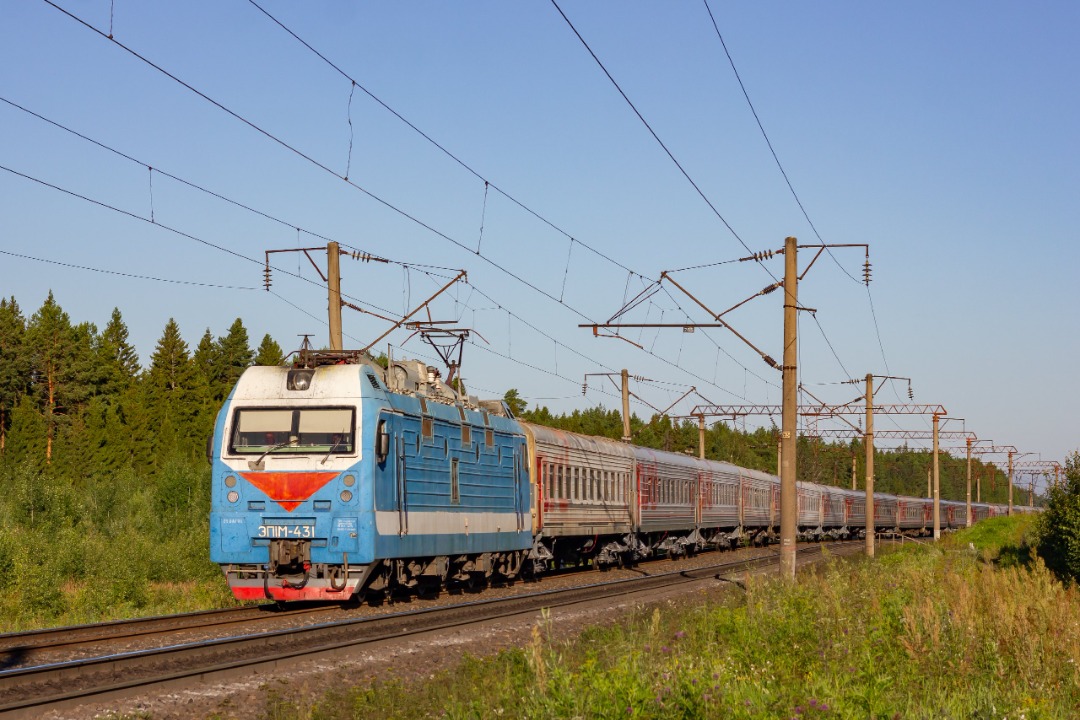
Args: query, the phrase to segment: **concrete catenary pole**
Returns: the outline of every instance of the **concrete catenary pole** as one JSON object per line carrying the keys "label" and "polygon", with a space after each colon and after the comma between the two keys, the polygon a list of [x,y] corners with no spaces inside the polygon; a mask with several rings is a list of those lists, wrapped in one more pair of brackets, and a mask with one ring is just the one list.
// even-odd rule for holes
{"label": "concrete catenary pole", "polygon": [[852,472],[851,476],[852,486],[852,490],[857,490],[857,481],[856,477],[857,471],[857,457],[853,452],[852,457]]}
{"label": "concrete catenary pole", "polygon": [[865,500],[865,527],[866,555],[874,558],[875,548],[875,517],[873,487],[874,483],[874,443],[873,420],[873,375],[868,373],[865,378],[866,386],[866,413],[864,442],[866,455]]}
{"label": "concrete catenary pole", "polygon": [[780,569],[781,577],[793,581],[795,577],[796,565],[797,498],[796,483],[797,388],[797,302],[798,298],[797,241],[793,236],[785,239],[785,264],[783,312],[784,323],[783,334],[784,341],[782,377],[782,415],[780,468],[781,488],[781,526]]}
{"label": "concrete catenary pole", "polygon": [[631,438],[630,427],[629,398],[629,374],[627,369],[621,369],[621,375],[623,432],[622,439],[623,442],[630,442]]}
{"label": "concrete catenary pole", "polygon": [[705,460],[705,443],[706,431],[704,414],[698,414],[699,428],[699,459]]}
{"label": "concrete catenary pole", "polygon": [[1011,449],[1008,453],[1008,515],[1012,517],[1013,513],[1013,457],[1014,453]]}
{"label": "concrete catenary pole", "polygon": [[971,461],[971,452],[972,438],[969,436],[966,441],[967,448],[966,465],[966,521],[965,526],[970,527],[972,523],[971,492],[971,474],[972,470]]}
{"label": "concrete catenary pole", "polygon": [[940,483],[939,460],[939,415],[935,413],[932,420],[933,438],[933,534],[935,541],[940,540]]}
{"label": "concrete catenary pole", "polygon": [[340,260],[339,243],[331,241],[327,245],[327,261],[328,303],[330,342],[330,350],[343,350],[340,284]]}

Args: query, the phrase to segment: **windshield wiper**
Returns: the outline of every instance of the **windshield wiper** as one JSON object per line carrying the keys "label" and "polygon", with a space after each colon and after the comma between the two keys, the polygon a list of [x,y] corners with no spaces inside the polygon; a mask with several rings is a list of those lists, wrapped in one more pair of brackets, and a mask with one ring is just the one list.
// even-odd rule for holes
{"label": "windshield wiper", "polygon": [[326,463],[332,453],[341,445],[342,445],[345,437],[345,431],[343,430],[338,439],[330,448],[319,464],[322,465]]}
{"label": "windshield wiper", "polygon": [[249,469],[254,470],[262,470],[264,466],[263,461],[266,456],[278,449],[288,446],[290,446],[293,442],[292,438],[282,443],[272,446],[260,455],[258,459],[254,461],[248,460]]}

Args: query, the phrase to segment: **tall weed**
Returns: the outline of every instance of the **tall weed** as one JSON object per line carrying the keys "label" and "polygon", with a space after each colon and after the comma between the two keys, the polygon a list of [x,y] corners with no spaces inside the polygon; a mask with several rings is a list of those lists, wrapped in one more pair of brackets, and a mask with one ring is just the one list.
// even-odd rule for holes
{"label": "tall weed", "polygon": [[[734,590],[720,600],[688,609],[664,606],[615,625],[592,628],[573,641],[555,641],[549,621],[538,623],[524,647],[487,660],[469,660],[463,667],[418,685],[407,704],[392,703],[370,688],[323,698],[314,717],[445,718],[732,718],[745,720],[863,718],[1080,718],[1080,593],[1057,582],[1044,566],[998,569],[958,542],[955,546],[914,547],[880,554],[877,560],[829,561],[817,572],[803,572],[794,586],[771,578],[745,580],[745,590]],[[274,718],[303,717],[285,712],[281,703],[274,707]]]}

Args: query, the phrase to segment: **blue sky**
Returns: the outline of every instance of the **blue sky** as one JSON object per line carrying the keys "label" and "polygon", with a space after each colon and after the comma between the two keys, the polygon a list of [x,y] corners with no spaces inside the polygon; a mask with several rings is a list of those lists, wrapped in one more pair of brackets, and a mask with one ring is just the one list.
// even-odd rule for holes
{"label": "blue sky", "polygon": [[[272,294],[261,289],[263,251],[338,242],[414,266],[343,263],[343,291],[357,304],[400,315],[435,291],[459,267],[470,279],[436,301],[434,315],[476,330],[465,352],[465,380],[482,397],[516,387],[529,402],[561,411],[619,402],[599,377],[581,394],[584,374],[622,369],[650,380],[632,388],[648,403],[664,409],[692,386],[713,403],[779,403],[780,375],[727,332],[627,331],[644,350],[618,340],[592,338],[578,323],[604,320],[664,270],[715,263],[782,246],[785,235],[818,243],[769,152],[702,2],[569,2],[558,5],[717,212],[713,211],[658,144],[550,2],[375,3],[259,1],[261,6],[362,86],[358,88],[245,0],[152,4],[118,0],[55,0],[59,5],[163,69],[311,159],[304,159],[43,1],[1,0],[7,39],[0,48],[0,97],[136,159],[135,163],[0,102],[0,251],[0,292],[33,314],[51,289],[74,320],[104,324],[119,306],[144,364],[171,316],[192,346],[207,328],[216,336],[242,317],[254,344],[267,332],[290,350],[304,332],[326,341],[325,294],[306,259],[276,255]],[[1076,133],[1079,7],[1072,3],[721,3],[710,0],[712,12],[776,153],[821,238],[828,243],[869,243],[874,276],[868,292],[861,283],[862,250],[839,249],[813,266],[799,289],[802,304],[818,312],[799,321],[802,383],[825,400],[850,400],[855,390],[838,382],[870,372],[912,377],[916,403],[941,403],[978,435],[1056,460],[1078,447],[1073,411],[1080,397],[1069,359],[1077,355],[1072,274],[1078,263],[1080,147]],[[765,264],[733,263],[674,275],[713,310],[731,307],[783,274],[780,258]],[[751,341],[779,360],[783,327],[779,293],[755,300],[727,318]],[[706,321],[689,300],[669,285],[626,320],[638,322]],[[345,309],[346,346],[365,345],[384,331],[385,322]],[[396,355],[434,355],[404,330],[389,337]],[[164,172],[284,221],[279,223],[189,188]],[[928,418],[879,419],[878,428],[927,429]],[[364,93],[366,89],[467,166],[460,165]],[[105,208],[9,172],[14,171],[130,213]],[[903,385],[883,387],[879,402],[907,401]],[[19,255],[159,280],[108,274],[27,259]]]}

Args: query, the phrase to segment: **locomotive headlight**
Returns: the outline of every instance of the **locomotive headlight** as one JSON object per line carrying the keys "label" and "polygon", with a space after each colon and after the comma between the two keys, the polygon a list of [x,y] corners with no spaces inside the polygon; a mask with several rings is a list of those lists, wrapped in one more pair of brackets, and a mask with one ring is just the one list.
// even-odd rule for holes
{"label": "locomotive headlight", "polygon": [[343,479],[343,484],[347,487],[352,487],[355,483],[355,477],[352,475],[346,475]]}
{"label": "locomotive headlight", "polygon": [[350,502],[353,496],[352,492],[348,490],[343,490],[340,495],[340,499],[344,502]]}
{"label": "locomotive headlight", "polygon": [[287,389],[299,391],[304,391],[310,388],[313,375],[312,369],[297,369],[288,371],[287,380]]}
{"label": "locomotive headlight", "polygon": [[231,488],[236,486],[237,481],[236,476],[230,475],[225,478],[224,483],[227,487]]}
{"label": "locomotive headlight", "polygon": [[227,496],[228,501],[231,503],[236,503],[239,499],[239,493],[235,491],[230,491]]}

